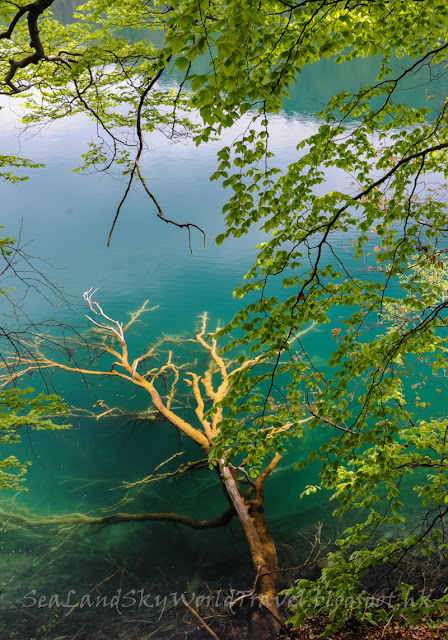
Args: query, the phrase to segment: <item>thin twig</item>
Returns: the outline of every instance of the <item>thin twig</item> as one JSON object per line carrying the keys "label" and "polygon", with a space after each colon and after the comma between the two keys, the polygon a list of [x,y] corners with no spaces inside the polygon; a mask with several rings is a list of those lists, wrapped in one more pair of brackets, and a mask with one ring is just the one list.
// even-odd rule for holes
{"label": "thin twig", "polygon": [[199,621],[215,640],[219,640],[218,636],[216,634],[203,619],[197,611],[186,602],[183,599],[183,603],[189,610]]}

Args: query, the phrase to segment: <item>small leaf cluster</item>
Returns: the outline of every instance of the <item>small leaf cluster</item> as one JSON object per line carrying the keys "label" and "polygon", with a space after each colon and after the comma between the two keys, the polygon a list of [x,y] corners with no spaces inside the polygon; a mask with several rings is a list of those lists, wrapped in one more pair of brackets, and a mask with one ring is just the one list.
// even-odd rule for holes
{"label": "small leaf cluster", "polygon": [[[68,406],[56,395],[48,395],[41,393],[35,394],[32,388],[21,389],[12,388],[0,391],[0,446],[12,445],[16,445],[20,442],[22,432],[30,430],[58,430],[68,428],[68,424],[59,421],[68,417]],[[0,455],[0,489],[25,490],[23,484],[29,462],[21,463],[15,455],[11,455],[4,458]]]}

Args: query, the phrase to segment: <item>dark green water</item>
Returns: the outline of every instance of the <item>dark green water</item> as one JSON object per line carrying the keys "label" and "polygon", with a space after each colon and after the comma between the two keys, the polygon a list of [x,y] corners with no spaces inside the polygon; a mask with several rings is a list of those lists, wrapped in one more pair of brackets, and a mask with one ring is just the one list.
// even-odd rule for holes
{"label": "dark green water", "polygon": [[[49,260],[54,269],[41,265],[48,277],[60,284],[75,308],[60,305],[53,310],[43,298],[30,292],[25,311],[36,321],[52,316],[59,322],[86,325],[82,293],[92,287],[100,289],[97,296],[108,314],[122,321],[146,299],[159,308],[147,316],[148,326],[131,339],[135,353],[162,333],[193,332],[199,313],[208,311],[214,325],[229,321],[241,302],[232,299],[232,292],[250,266],[262,234],[258,231],[218,247],[212,239],[224,229],[221,209],[227,194],[209,178],[216,165],[215,155],[221,143],[212,143],[198,149],[191,143],[174,145],[157,134],[147,141],[150,149],[145,158],[145,175],[168,217],[198,224],[207,232],[207,244],[204,250],[201,237],[193,234],[191,256],[186,233],[157,221],[153,207],[136,187],[121,214],[110,248],[106,248],[107,234],[125,185],[106,176],[82,176],[72,172],[95,129],[81,116],[36,133],[18,133],[15,115],[6,107],[0,111],[0,137],[2,153],[20,154],[46,164],[46,169],[36,171],[28,182],[17,185],[2,185],[2,223],[10,235],[20,235],[29,252]],[[195,532],[165,523],[110,526],[65,551],[41,537],[11,532],[0,536],[4,614],[9,633],[23,623],[27,629],[54,614],[46,607],[22,609],[23,597],[33,588],[39,594],[66,593],[71,588],[81,594],[112,573],[116,564],[129,570],[125,581],[130,589],[142,584],[158,593],[186,588],[193,583],[196,589],[206,589],[210,584],[237,588],[250,584],[251,569],[237,522],[224,530]],[[167,424],[147,424],[135,431],[112,420],[95,421],[74,417],[71,431],[31,435],[20,448],[20,457],[33,461],[27,480],[29,493],[18,496],[15,502],[41,514],[80,512],[96,514],[123,498],[122,481],[136,482],[181,448],[187,461],[198,454],[189,442],[181,441]],[[335,90],[356,89],[376,72],[376,61],[361,61],[347,71],[329,62],[309,70],[294,89],[284,112],[271,121],[271,144],[283,167],[297,158],[296,144],[317,130],[316,113]],[[267,490],[267,510],[284,559],[291,565],[304,549],[301,534],[329,516],[329,507],[321,495],[300,501],[299,496],[312,477],[312,471],[297,473],[290,466],[314,444],[305,438],[273,477]],[[217,517],[226,506],[219,488],[208,472],[164,484],[153,484],[131,507],[140,511],[174,511],[202,518]],[[100,384],[89,390],[77,376],[53,375],[55,387],[69,403],[88,409],[101,396],[130,410],[147,406],[145,395],[130,387]],[[332,348],[328,328],[308,335],[308,350],[321,365]],[[326,189],[333,189],[342,179],[342,174],[328,171]],[[75,625],[82,625],[93,613],[79,611]],[[233,141],[236,131],[226,132],[223,142]],[[107,584],[116,590],[116,577]],[[415,95],[415,104],[424,99]]]}

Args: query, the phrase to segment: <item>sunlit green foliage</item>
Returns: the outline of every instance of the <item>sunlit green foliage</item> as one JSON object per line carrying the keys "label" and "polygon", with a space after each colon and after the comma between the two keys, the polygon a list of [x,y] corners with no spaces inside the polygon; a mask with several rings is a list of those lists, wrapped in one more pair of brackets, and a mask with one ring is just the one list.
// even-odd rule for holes
{"label": "sunlit green foliage", "polygon": [[19,445],[23,433],[29,430],[56,430],[67,428],[67,425],[55,423],[51,418],[65,418],[68,414],[68,407],[57,396],[40,393],[32,396],[34,389],[29,388],[25,389],[9,389],[0,392],[0,489],[24,490],[23,483],[29,462],[23,463],[13,454],[3,458],[8,447],[2,445]]}
{"label": "sunlit green foliage", "polygon": [[[27,168],[25,169],[33,168],[39,168],[44,166],[43,164],[35,163],[30,160],[17,157],[18,156],[10,156],[0,155],[0,168]],[[16,182],[25,181],[29,177],[26,175],[18,175],[15,171],[12,170],[8,171],[0,171],[0,177],[10,182]]]}
{"label": "sunlit green foliage", "polygon": [[[444,0],[337,1],[197,0],[144,3],[133,0],[89,0],[78,13],[78,22],[65,28],[44,14],[40,28],[47,52],[67,51],[65,62],[42,58],[39,65],[22,66],[4,91],[25,95],[26,122],[32,123],[82,112],[97,121],[101,136],[86,153],[83,164],[90,169],[116,166],[132,179],[140,158],[144,135],[158,128],[170,136],[193,135],[198,145],[240,122],[233,144],[218,151],[219,167],[212,177],[229,190],[225,211],[226,229],[217,242],[261,228],[265,233],[256,262],[234,295],[252,300],[221,333],[232,336],[233,346],[261,354],[254,367],[235,374],[226,402],[227,416],[214,450],[215,458],[244,456],[248,467],[258,468],[267,455],[287,449],[289,439],[313,428],[324,433],[326,442],[309,457],[322,463],[320,484],[332,492],[338,514],[355,509],[366,519],[346,530],[338,544],[341,548],[315,584],[301,582],[290,593],[300,595],[294,619],[297,624],[321,602],[320,609],[330,610],[335,627],[353,611],[366,620],[385,616],[385,609],[362,597],[362,579],[371,565],[389,567],[410,557],[444,555],[447,484],[446,422],[441,405],[433,400],[446,395],[446,197],[440,186],[448,176],[446,57],[448,24],[448,6]],[[293,82],[299,83],[302,68],[323,58],[335,58],[339,63],[377,54],[382,59],[377,81],[351,93],[343,88],[320,114],[321,126],[308,140],[297,140],[297,159],[286,168],[278,167],[270,145],[271,114],[279,112]],[[335,345],[327,366],[317,367],[303,342],[295,337],[314,321]],[[445,606],[445,597],[409,605],[409,589],[404,582],[397,590],[396,608],[412,619]],[[423,515],[409,524],[416,532],[403,534],[402,488],[412,475]],[[7,76],[11,55],[21,57],[29,44],[26,23],[21,21],[11,41],[1,41],[1,73]],[[402,86],[431,98],[424,109],[407,106]],[[331,191],[324,186],[329,171],[341,176],[340,189]],[[382,536],[389,526],[397,532],[394,541]],[[191,109],[202,117],[193,127]],[[5,19],[15,14],[12,4]]]}

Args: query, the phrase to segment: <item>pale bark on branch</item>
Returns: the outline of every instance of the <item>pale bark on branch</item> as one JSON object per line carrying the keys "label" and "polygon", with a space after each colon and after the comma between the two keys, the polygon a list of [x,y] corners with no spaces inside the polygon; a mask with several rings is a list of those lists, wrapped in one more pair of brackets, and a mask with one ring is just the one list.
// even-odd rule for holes
{"label": "pale bark on branch", "polygon": [[[234,366],[220,354],[214,334],[207,331],[208,313],[201,314],[199,327],[194,338],[163,337],[136,358],[131,358],[125,332],[148,310],[146,301],[140,310],[132,315],[128,323],[119,322],[107,314],[99,303],[92,298],[95,292],[91,289],[83,295],[92,314],[88,317],[94,328],[91,347],[102,355],[109,354],[114,360],[111,370],[91,368],[58,362],[55,358],[49,358],[40,344],[36,345],[34,359],[22,361],[22,368],[8,377],[8,372],[0,376],[0,385],[15,380],[34,369],[62,369],[88,376],[100,376],[120,378],[147,391],[157,415],[199,446],[208,458],[215,438],[219,435],[223,416],[222,404],[231,388],[233,375],[246,368],[259,366],[264,362],[261,356],[250,357],[242,364]],[[79,529],[86,526],[97,527],[126,522],[169,521],[196,529],[225,526],[235,514],[240,522],[247,540],[256,575],[254,593],[266,612],[273,635],[277,632],[281,623],[277,602],[279,565],[274,541],[268,527],[265,515],[264,484],[282,459],[278,452],[253,480],[244,467],[234,467],[224,453],[218,464],[218,478],[230,507],[220,517],[209,520],[199,520],[174,513],[110,513],[97,517],[77,513],[37,520],[34,525],[71,526]],[[195,345],[199,351],[208,355],[208,363],[200,373],[195,372],[191,363],[176,364],[175,347],[183,344]],[[196,420],[187,419],[173,404],[178,392],[181,370],[185,381],[192,391]],[[127,487],[144,487],[155,479],[153,474],[138,482],[128,483]],[[163,474],[167,478],[193,469],[195,463],[189,463],[186,468],[181,467],[176,472]],[[144,371],[142,365],[144,361],[151,362],[151,369]],[[289,430],[293,425],[288,423],[276,431]],[[111,415],[100,406],[102,416]],[[238,480],[241,473],[245,482]],[[168,387],[168,375],[172,379]],[[214,409],[208,415],[207,409]],[[129,504],[126,498],[122,504]]]}

